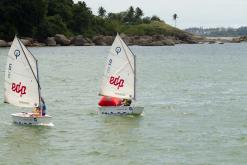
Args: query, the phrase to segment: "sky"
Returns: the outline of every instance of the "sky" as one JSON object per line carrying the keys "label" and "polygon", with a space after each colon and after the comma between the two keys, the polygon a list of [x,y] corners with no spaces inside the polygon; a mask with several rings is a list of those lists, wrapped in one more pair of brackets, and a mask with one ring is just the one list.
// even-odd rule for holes
{"label": "sky", "polygon": [[[177,23],[177,27],[182,29],[192,27],[201,27],[205,28],[218,27],[234,27],[247,26],[247,0],[184,0],[84,0],[86,3],[97,16],[98,7],[103,6],[107,12],[116,12],[125,11],[131,6],[135,7],[133,8],[140,7],[143,11],[145,16],[149,16],[156,15],[158,16],[167,23],[174,26],[174,21],[172,16],[175,12],[178,16]],[[74,0],[74,2],[78,2],[78,0]]]}

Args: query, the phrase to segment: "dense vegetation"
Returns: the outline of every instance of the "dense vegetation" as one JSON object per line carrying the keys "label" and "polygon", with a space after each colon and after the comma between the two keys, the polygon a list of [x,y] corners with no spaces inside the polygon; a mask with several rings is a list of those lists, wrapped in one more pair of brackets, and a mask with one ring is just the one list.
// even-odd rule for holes
{"label": "dense vegetation", "polygon": [[12,40],[15,34],[16,34],[22,37],[32,37],[41,40],[59,33],[67,36],[71,36],[81,34],[85,36],[90,37],[100,34],[105,35],[113,35],[117,32],[123,32],[126,34],[148,35],[159,34],[172,35],[183,34],[183,32],[164,23],[158,16],[144,17],[144,13],[139,7],[135,8],[131,6],[126,11],[115,13],[108,12],[102,7],[99,8],[97,16],[93,15],[91,9],[83,2],[74,3],[73,0],[0,0],[0,39]]}
{"label": "dense vegetation", "polygon": [[219,37],[234,37],[247,35],[247,27],[242,27],[238,28],[192,28],[184,29],[188,32],[198,35],[206,36]]}

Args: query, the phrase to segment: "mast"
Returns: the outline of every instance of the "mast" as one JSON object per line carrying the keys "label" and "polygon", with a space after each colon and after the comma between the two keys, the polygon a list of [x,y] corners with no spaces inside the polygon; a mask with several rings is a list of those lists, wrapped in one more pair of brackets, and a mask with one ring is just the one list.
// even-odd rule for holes
{"label": "mast", "polygon": [[[38,90],[39,98],[39,105],[41,105],[41,88],[38,84]],[[37,79],[38,83],[39,84],[39,73],[38,64],[38,60],[36,60],[37,72]],[[41,108],[41,112],[42,114],[42,110]]]}
{"label": "mast", "polygon": [[[133,53],[134,57],[134,96],[133,100],[136,100],[136,57]],[[130,51],[131,51],[131,50],[130,49]]]}

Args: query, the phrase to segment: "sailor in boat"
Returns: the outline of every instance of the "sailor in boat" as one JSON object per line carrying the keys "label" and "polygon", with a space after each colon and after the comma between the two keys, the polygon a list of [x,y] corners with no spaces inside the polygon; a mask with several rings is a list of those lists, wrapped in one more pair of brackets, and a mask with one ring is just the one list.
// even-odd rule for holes
{"label": "sailor in boat", "polygon": [[46,106],[43,98],[41,96],[41,105],[39,107],[35,107],[32,112],[34,116],[39,117],[47,115],[46,114]]}
{"label": "sailor in boat", "polygon": [[42,116],[45,116],[46,114],[46,105],[43,98],[41,96],[41,106],[42,112]]}
{"label": "sailor in boat", "polygon": [[36,107],[32,110],[33,116],[38,117],[42,116],[41,115],[41,111],[40,107]]}
{"label": "sailor in boat", "polygon": [[130,106],[132,101],[131,99],[123,99],[122,101],[122,105],[125,106]]}

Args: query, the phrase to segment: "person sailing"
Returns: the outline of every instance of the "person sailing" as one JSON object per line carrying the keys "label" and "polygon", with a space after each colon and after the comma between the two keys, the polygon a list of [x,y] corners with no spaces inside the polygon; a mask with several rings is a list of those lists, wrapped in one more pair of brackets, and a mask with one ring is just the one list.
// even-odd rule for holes
{"label": "person sailing", "polygon": [[125,106],[130,106],[132,101],[131,99],[123,99],[122,101],[122,105]]}
{"label": "person sailing", "polygon": [[35,117],[37,117],[41,116],[41,112],[40,107],[34,107],[34,110],[33,108],[32,112]]}
{"label": "person sailing", "polygon": [[45,116],[46,114],[46,105],[44,100],[41,96],[41,104],[42,116]]}
{"label": "person sailing", "polygon": [[43,98],[41,96],[41,105],[39,107],[35,107],[32,112],[34,116],[45,116],[46,114],[46,106]]}

